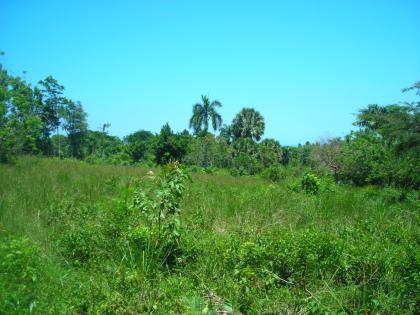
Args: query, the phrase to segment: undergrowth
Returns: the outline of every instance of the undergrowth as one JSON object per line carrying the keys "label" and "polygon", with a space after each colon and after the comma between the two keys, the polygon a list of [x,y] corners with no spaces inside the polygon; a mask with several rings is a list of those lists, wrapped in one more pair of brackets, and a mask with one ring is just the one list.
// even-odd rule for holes
{"label": "undergrowth", "polygon": [[27,158],[18,160],[15,166],[0,166],[0,314],[282,314],[415,314],[420,305],[420,245],[418,192],[401,191],[396,189],[371,187],[357,188],[330,183],[328,179],[302,174],[293,177],[274,169],[268,180],[251,177],[240,178],[227,175],[193,174],[191,180],[185,169],[173,162],[160,170],[149,170],[126,167],[86,165],[80,162]]}

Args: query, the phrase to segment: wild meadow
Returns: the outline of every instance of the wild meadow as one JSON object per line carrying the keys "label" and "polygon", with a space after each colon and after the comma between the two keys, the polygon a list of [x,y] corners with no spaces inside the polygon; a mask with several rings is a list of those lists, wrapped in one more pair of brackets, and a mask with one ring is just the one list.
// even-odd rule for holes
{"label": "wild meadow", "polygon": [[418,191],[370,186],[358,187],[338,183],[326,177],[319,179],[316,192],[305,183],[310,181],[301,170],[286,167],[276,182],[258,176],[235,177],[220,169],[210,174],[173,163],[157,168],[89,164],[81,161],[28,157],[20,157],[12,164],[0,164],[0,314],[282,314],[416,314],[420,304],[420,243]]}
{"label": "wild meadow", "polygon": [[[110,123],[105,123],[97,130],[88,129],[87,115],[81,103],[65,97],[64,86],[50,75],[34,85],[4,68],[0,62],[0,314],[313,314],[419,314],[420,305],[420,101],[385,105],[369,104],[356,113],[353,130],[345,136],[290,146],[281,145],[278,140],[264,137],[266,123],[262,113],[251,107],[243,107],[228,124],[224,123],[220,111],[222,103],[205,95],[192,108],[187,130],[175,132],[166,122],[157,133],[141,129],[122,137],[109,135]],[[420,96],[420,81],[403,90]]]}
{"label": "wild meadow", "polygon": [[299,315],[420,315],[420,0],[362,1],[50,1],[0,1],[0,315],[259,315],[270,314]]}

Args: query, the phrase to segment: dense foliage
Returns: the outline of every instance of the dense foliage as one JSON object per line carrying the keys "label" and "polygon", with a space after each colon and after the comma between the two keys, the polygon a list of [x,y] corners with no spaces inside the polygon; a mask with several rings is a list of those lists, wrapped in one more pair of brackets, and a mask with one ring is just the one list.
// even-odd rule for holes
{"label": "dense foliage", "polygon": [[[64,87],[50,75],[33,87],[20,77],[11,75],[0,65],[0,161],[7,162],[20,155],[39,155],[78,158],[93,163],[163,165],[171,161],[178,161],[197,169],[202,168],[207,172],[212,172],[216,169],[229,169],[231,174],[240,176],[260,174],[266,177],[270,172],[272,180],[279,180],[280,176],[274,176],[274,170],[283,167],[294,167],[301,170],[309,170],[320,176],[331,175],[339,182],[366,185],[396,186],[417,190],[420,186],[420,102],[397,104],[384,106],[370,105],[360,110],[355,123],[360,129],[352,132],[343,139],[338,138],[312,144],[308,143],[294,147],[283,147],[274,139],[261,139],[264,133],[265,125],[263,116],[253,108],[244,108],[235,117],[230,125],[222,125],[222,117],[217,111],[222,105],[218,100],[210,101],[206,95],[202,95],[201,102],[194,105],[189,125],[193,132],[174,133],[167,122],[158,135],[141,129],[121,139],[107,133],[110,124],[106,124],[98,131],[89,130],[82,104],[64,97]],[[215,131],[220,130],[219,136],[209,133],[209,123]],[[403,91],[416,90],[419,95],[419,83]]]}

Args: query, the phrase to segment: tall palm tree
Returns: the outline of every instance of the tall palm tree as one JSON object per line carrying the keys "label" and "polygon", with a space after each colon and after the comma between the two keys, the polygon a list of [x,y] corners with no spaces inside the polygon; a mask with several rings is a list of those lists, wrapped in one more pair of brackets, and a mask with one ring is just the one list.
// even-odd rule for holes
{"label": "tall palm tree", "polygon": [[254,140],[259,141],[264,133],[265,127],[264,119],[259,112],[252,108],[243,108],[235,117],[232,123],[233,134],[235,138],[246,138]]}
{"label": "tall palm tree", "polygon": [[209,124],[209,120],[211,120],[212,126],[215,132],[221,127],[222,123],[222,119],[220,114],[215,110],[223,105],[219,101],[215,100],[210,103],[208,96],[202,94],[201,98],[203,103],[196,103],[193,107],[193,113],[190,119],[189,127],[194,129],[194,133],[199,134],[202,130],[207,135]]}

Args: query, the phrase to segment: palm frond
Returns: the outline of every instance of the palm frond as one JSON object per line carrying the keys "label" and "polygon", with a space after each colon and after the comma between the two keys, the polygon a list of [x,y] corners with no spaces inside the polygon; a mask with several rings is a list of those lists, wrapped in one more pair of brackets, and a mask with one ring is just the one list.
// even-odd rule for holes
{"label": "palm frond", "polygon": [[419,81],[415,83],[410,87],[402,89],[402,92],[406,92],[412,90],[417,90],[417,95],[420,95],[420,81]]}
{"label": "palm frond", "polygon": [[195,131],[200,129],[202,122],[203,111],[203,107],[201,104],[197,103],[193,106],[193,113],[191,119],[190,117],[190,121],[189,128],[193,128]]}
{"label": "palm frond", "polygon": [[218,114],[214,109],[211,114],[212,126],[214,130],[215,131],[219,129],[221,127],[222,123],[222,118],[220,114]]}
{"label": "palm frond", "polygon": [[211,103],[211,107],[215,108],[216,107],[222,107],[222,105],[220,101],[216,100],[215,100]]}

